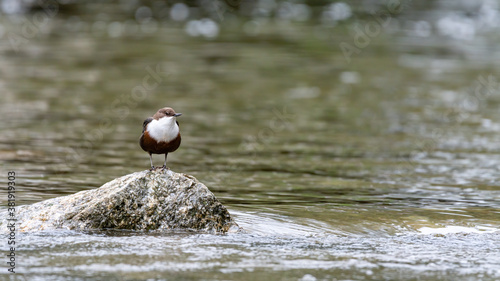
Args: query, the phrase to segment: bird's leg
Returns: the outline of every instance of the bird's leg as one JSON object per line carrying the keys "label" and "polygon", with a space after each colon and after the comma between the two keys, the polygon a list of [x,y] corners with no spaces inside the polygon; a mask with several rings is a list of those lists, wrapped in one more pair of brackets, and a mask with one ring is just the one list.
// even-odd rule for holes
{"label": "bird's leg", "polygon": [[152,155],[153,154],[149,153],[151,165],[151,170],[150,168],[151,171],[154,170],[155,166],[154,168],[153,162]]}
{"label": "bird's leg", "polygon": [[167,168],[166,167],[167,157],[168,153],[165,153],[165,157],[164,164],[162,168],[163,169]]}

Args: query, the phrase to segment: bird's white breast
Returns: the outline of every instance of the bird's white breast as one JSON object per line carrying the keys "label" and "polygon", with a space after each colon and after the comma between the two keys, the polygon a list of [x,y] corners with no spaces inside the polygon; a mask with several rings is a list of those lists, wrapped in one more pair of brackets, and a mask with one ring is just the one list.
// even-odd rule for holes
{"label": "bird's white breast", "polygon": [[154,139],[159,142],[161,141],[168,142],[174,139],[178,136],[179,132],[179,128],[176,122],[176,117],[164,117],[157,120],[153,120],[147,125],[147,129],[150,137]]}

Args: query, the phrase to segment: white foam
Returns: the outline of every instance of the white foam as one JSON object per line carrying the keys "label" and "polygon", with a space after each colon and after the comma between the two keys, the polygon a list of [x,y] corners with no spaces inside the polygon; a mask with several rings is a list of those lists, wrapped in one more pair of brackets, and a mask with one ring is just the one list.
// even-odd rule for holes
{"label": "white foam", "polygon": [[423,227],[418,230],[420,233],[425,234],[439,234],[444,235],[448,234],[467,233],[491,233],[499,231],[499,229],[490,227],[479,226],[475,227],[452,226],[446,226],[443,228],[439,228]]}

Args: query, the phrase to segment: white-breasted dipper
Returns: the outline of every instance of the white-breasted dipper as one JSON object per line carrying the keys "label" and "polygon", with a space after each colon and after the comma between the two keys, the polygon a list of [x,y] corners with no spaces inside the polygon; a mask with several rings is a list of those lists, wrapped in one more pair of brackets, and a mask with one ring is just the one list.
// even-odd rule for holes
{"label": "white-breasted dipper", "polygon": [[175,118],[183,114],[177,113],[170,107],[165,107],[158,110],[153,116],[146,119],[143,123],[143,130],[140,139],[140,145],[143,150],[149,153],[151,164],[151,169],[154,169],[152,154],[165,154],[165,161],[162,169],[166,168],[167,157],[168,153],[176,151],[179,147],[181,142],[181,137],[179,128],[179,124]]}

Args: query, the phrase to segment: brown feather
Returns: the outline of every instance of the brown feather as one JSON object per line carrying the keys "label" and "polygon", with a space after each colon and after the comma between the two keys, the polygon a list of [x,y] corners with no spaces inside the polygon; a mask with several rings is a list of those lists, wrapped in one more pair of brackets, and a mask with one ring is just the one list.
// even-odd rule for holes
{"label": "brown feather", "polygon": [[172,152],[176,151],[179,147],[181,143],[181,137],[180,132],[176,138],[168,142],[158,142],[152,138],[150,136],[148,132],[144,130],[144,132],[141,136],[140,141],[140,145],[143,150],[149,153],[158,154],[163,154]]}

